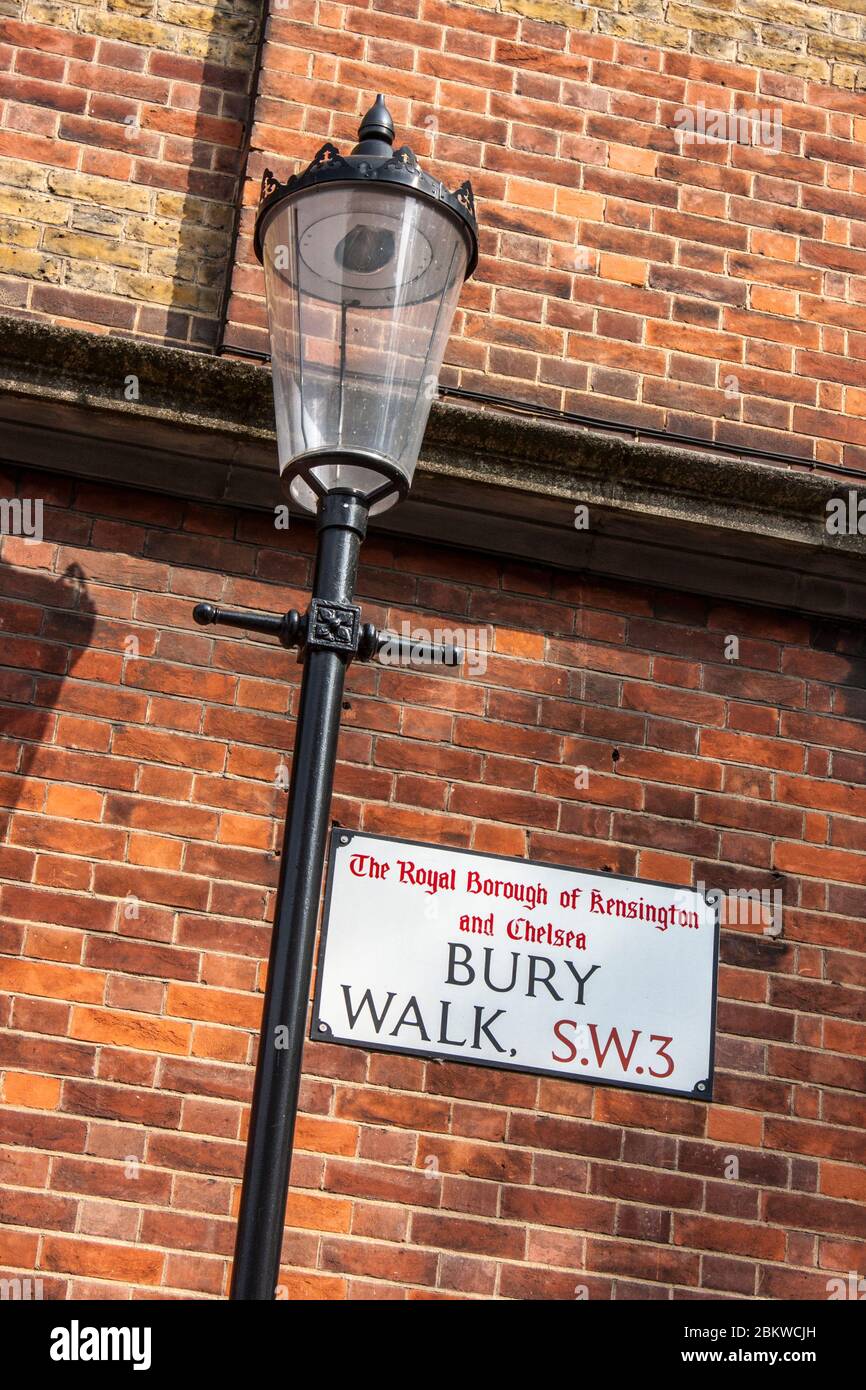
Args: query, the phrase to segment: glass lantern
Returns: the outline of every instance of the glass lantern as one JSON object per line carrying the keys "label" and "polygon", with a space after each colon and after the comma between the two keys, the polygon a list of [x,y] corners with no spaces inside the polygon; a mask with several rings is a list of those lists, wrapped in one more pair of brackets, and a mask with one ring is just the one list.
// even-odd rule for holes
{"label": "glass lantern", "polygon": [[265,270],[280,472],[284,487],[299,506],[315,513],[320,498],[334,490],[351,490],[362,497],[373,514],[383,511],[409,491],[462,284],[477,263],[477,235],[471,186],[467,182],[453,194],[419,168],[409,148],[392,151],[393,123],[380,95],[362,123],[357,148],[346,158],[327,143],[304,172],[281,185],[266,171],[255,233],[256,252]]}

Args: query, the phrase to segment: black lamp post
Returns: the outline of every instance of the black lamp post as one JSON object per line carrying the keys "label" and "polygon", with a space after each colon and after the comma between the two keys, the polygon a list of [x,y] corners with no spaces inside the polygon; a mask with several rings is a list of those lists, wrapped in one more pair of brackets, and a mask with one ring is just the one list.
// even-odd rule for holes
{"label": "black lamp post", "polygon": [[345,674],[351,659],[371,660],[385,645],[409,659],[458,665],[462,655],[452,647],[411,648],[363,623],[353,600],[359,554],[369,515],[383,511],[409,490],[462,282],[478,261],[472,186],[466,181],[454,194],[421,170],[408,147],[393,151],[394,124],[380,95],[361,123],[357,148],[345,158],[328,142],[305,171],[280,184],[266,171],[255,229],[255,250],[265,269],[280,470],[283,487],[298,506],[317,517],[318,545],[311,603],[307,615],[246,615],[199,603],[193,616],[201,624],[218,623],[276,635],[286,647],[297,647],[304,666],[235,1253],[232,1300],[272,1300],[276,1296],[320,892]]}

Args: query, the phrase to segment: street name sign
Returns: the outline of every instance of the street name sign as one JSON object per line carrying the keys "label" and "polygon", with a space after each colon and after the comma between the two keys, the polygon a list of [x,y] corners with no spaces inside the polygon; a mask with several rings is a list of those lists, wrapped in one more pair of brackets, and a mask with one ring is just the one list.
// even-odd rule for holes
{"label": "street name sign", "polygon": [[711,1100],[719,929],[717,907],[701,893],[687,888],[335,829],[332,838],[311,1035],[315,1040]]}

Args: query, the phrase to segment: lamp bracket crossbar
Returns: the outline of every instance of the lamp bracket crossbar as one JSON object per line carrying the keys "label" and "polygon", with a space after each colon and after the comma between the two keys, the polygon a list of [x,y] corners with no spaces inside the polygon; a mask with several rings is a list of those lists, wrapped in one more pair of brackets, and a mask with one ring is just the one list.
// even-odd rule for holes
{"label": "lamp bracket crossbar", "polygon": [[355,658],[365,662],[376,659],[383,663],[406,666],[425,665],[460,667],[465,659],[464,648],[451,644],[440,644],[403,637],[361,622],[361,610],[357,605],[337,604],[314,598],[307,613],[302,615],[293,609],[281,616],[225,609],[209,603],[198,603],[193,611],[193,619],[201,625],[217,624],[275,636],[286,649],[298,649],[301,661],[307,648],[331,650],[345,655],[349,661]]}

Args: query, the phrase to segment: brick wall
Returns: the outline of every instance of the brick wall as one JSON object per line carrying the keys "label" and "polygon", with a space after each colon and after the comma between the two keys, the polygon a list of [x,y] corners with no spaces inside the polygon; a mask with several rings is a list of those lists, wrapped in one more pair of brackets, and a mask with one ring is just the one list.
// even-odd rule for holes
{"label": "brick wall", "polygon": [[[787,0],[640,1],[503,0],[488,4],[417,0],[272,0],[256,111],[226,343],[252,351],[267,350],[261,273],[251,251],[252,220],[263,168],[288,176],[327,138],[352,143],[360,111],[378,89],[388,93],[400,134],[453,186],[470,173],[479,198],[482,258],[456,319],[444,384],[616,421],[809,459],[862,472],[866,466],[866,80],[863,75],[866,16],[862,0],[802,4]],[[0,1],[0,218],[0,302],[9,310],[210,348],[218,338],[260,4],[255,0],[210,0],[193,6],[172,0]],[[702,105],[713,112],[763,111],[779,129],[777,150],[732,139],[698,144],[679,127],[680,115]]]}
{"label": "brick wall", "polygon": [[[312,4],[273,9],[267,33],[227,342],[267,350],[266,315],[251,236],[259,181],[266,165],[286,176],[325,138],[351,143],[366,93],[386,90],[399,131],[451,187],[470,174],[478,198],[482,258],[458,313],[443,383],[529,403],[863,470],[866,459],[866,177],[864,164],[866,13],[859,1],[837,7],[738,0],[711,6],[665,3],[584,5],[544,0],[504,0],[500,6],[382,0],[371,8]],[[777,148],[760,148],[733,138],[699,142],[682,129],[682,113],[702,106],[714,112],[764,111]],[[306,75],[311,46],[316,72]]]}
{"label": "brick wall", "polygon": [[62,5],[35,0],[0,0],[0,308],[107,331],[117,330],[203,348],[215,345],[224,293],[242,160],[241,151],[261,8],[259,0],[76,0]]}
{"label": "brick wall", "polygon": [[[684,883],[764,887],[783,877],[784,937],[770,944],[756,924],[723,929],[716,1100],[712,1105],[322,1045],[308,1045],[282,1280],[290,1297],[574,1297],[580,1285],[593,1297],[827,1297],[827,1278],[866,1267],[864,1152],[866,869],[866,655],[862,630],[502,563],[465,553],[371,537],[359,585],[368,619],[493,624],[496,639],[485,674],[446,676],[359,666],[349,676],[334,813],[345,826]],[[2,670],[0,976],[0,1175],[0,1276],[42,1274],[46,1297],[217,1296],[225,1292],[284,798],[274,776],[290,745],[299,671],[292,657],[266,642],[195,630],[190,607],[201,597],[276,610],[301,601],[310,577],[311,530],[274,531],[268,517],[10,471],[4,491],[46,499],[44,542],[5,537],[0,558]],[[739,659],[725,659],[728,637],[739,637]],[[588,787],[575,786],[575,768],[590,768]]]}
{"label": "brick wall", "polygon": [[471,5],[558,24],[587,33],[598,33],[650,46],[692,53],[778,73],[788,73],[851,90],[864,90],[862,41],[866,35],[866,9],[861,0],[734,0],[586,0],[476,0],[466,0]]}

